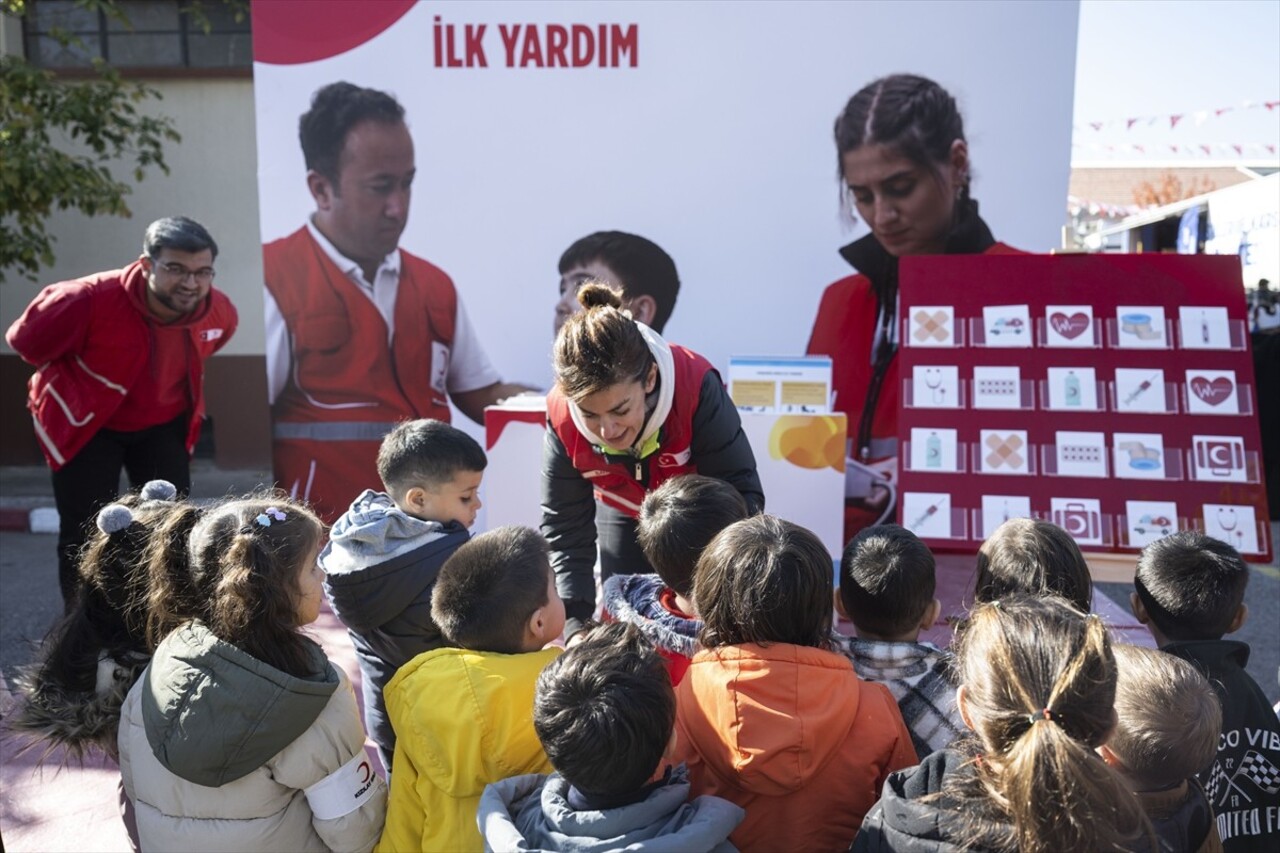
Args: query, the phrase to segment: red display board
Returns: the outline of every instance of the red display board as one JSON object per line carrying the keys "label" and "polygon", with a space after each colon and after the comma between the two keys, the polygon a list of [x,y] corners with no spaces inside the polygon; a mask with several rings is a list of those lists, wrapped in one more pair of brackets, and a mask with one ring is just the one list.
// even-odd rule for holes
{"label": "red display board", "polygon": [[1229,542],[1251,561],[1269,561],[1271,552],[1252,363],[1238,259],[1233,257],[1150,255],[966,256],[903,258],[900,269],[900,375],[903,386],[899,416],[899,522],[939,549],[974,550],[1004,518],[1026,516],[1050,519],[1068,530],[1084,550],[1133,552],[1176,529],[1196,528]]}

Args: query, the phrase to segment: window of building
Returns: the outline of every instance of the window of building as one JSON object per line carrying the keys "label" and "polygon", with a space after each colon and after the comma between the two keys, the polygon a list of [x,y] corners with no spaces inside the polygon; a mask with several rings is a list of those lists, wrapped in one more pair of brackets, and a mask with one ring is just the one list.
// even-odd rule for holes
{"label": "window of building", "polygon": [[26,54],[32,64],[51,69],[76,69],[89,67],[98,57],[120,70],[169,69],[244,69],[252,66],[252,47],[248,11],[237,22],[234,9],[221,2],[203,2],[200,7],[210,27],[207,33],[201,21],[183,8],[189,4],[183,0],[120,0],[115,4],[126,20],[120,20],[104,11],[86,9],[73,0],[30,0],[31,10],[23,19]]}

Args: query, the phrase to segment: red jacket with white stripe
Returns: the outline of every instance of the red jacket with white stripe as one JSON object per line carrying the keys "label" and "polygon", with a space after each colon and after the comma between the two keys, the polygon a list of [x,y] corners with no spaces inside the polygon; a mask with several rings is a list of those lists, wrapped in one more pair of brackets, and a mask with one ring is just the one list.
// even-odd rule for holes
{"label": "red jacket with white stripe", "polygon": [[[7,331],[6,342],[26,361],[37,368],[29,381],[28,408],[32,413],[36,434],[50,467],[57,471],[78,453],[119,408],[147,364],[153,349],[152,323],[145,307],[146,272],[140,260],[124,268],[46,286]],[[236,330],[238,315],[228,296],[213,288],[201,307],[175,324],[188,330],[188,381],[191,405],[187,442],[188,453],[195,447],[205,410],[203,390],[204,361],[224,346]]]}

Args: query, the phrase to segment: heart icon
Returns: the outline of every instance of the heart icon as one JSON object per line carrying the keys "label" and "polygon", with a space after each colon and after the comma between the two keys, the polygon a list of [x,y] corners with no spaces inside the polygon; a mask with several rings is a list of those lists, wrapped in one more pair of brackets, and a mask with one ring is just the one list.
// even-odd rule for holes
{"label": "heart icon", "polygon": [[1049,316],[1050,325],[1057,334],[1067,339],[1074,339],[1084,332],[1090,326],[1090,316],[1082,312],[1077,312],[1069,316],[1061,312],[1055,312]]}
{"label": "heart icon", "polygon": [[1234,389],[1233,381],[1226,377],[1220,377],[1210,380],[1202,376],[1193,376],[1189,382],[1191,390],[1197,398],[1209,405],[1217,405],[1226,399]]}

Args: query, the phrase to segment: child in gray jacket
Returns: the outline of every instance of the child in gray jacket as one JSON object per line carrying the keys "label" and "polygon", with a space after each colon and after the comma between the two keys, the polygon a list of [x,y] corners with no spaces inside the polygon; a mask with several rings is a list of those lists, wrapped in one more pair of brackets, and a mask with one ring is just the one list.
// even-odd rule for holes
{"label": "child in gray jacket", "polygon": [[488,851],[599,851],[625,849],[632,851],[735,851],[728,837],[745,816],[741,808],[715,796],[700,796],[689,802],[690,787],[684,766],[672,767],[664,762],[674,734],[675,695],[661,656],[633,624],[614,623],[597,628],[545,668],[537,683],[533,724],[556,773],[515,776],[486,787],[476,817]]}
{"label": "child in gray jacket", "polygon": [[366,726],[379,751],[384,767],[389,773],[396,739],[386,713],[382,690],[400,667],[419,654],[448,645],[431,617],[431,594],[442,564],[466,541],[481,503],[477,493],[488,460],[479,444],[467,434],[439,420],[421,419],[400,423],[382,442],[376,464],[386,492],[364,491],[335,523],[319,560],[325,574],[324,589],[335,613],[348,629],[361,671]]}

